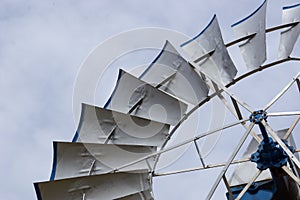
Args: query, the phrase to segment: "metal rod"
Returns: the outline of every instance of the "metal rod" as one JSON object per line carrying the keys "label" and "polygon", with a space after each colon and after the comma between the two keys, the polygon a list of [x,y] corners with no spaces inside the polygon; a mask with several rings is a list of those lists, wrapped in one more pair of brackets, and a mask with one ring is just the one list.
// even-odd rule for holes
{"label": "metal rod", "polygon": [[221,83],[213,78],[209,75],[203,71],[200,70],[202,69],[199,69],[196,63],[192,62],[189,63],[191,64],[197,69],[201,71],[201,73],[202,73],[218,86],[218,87],[228,94],[230,96],[235,99],[238,103],[251,113],[252,113],[253,109],[247,104],[238,97],[233,93],[226,87]]}
{"label": "metal rod", "polygon": [[200,151],[199,147],[198,146],[197,141],[194,140],[194,144],[197,152],[200,160],[203,167],[205,168],[205,164],[201,154]]}
{"label": "metal rod", "polygon": [[292,81],[291,81],[284,87],[282,91],[281,91],[267,104],[263,110],[265,111],[277,101],[281,96],[287,92],[287,91],[297,79],[300,75],[300,71],[296,76],[297,77],[294,77]]}
{"label": "metal rod", "polygon": [[145,159],[145,161],[148,167],[150,172],[153,172],[153,170],[148,160],[149,159]]}
{"label": "metal rod", "polygon": [[130,109],[128,112],[128,114],[131,114],[142,102],[144,98],[145,97],[141,97]]}
{"label": "metal rod", "polygon": [[[209,100],[213,98],[222,92],[224,91],[222,89],[218,91],[211,94],[201,101],[196,105],[187,113],[183,116],[177,124],[171,130],[167,138],[162,145],[161,147],[162,151],[166,146],[169,140],[180,126],[183,122],[199,108],[206,103],[210,101]],[[269,63],[258,68],[250,71],[236,78],[231,82],[224,87],[230,88],[228,87],[230,87],[236,83],[244,79],[257,72],[262,71],[271,67],[273,67],[285,62],[292,61],[300,61],[300,58],[295,58],[290,57]],[[156,159],[154,167],[154,171],[155,171],[157,164],[159,160],[159,155]],[[257,135],[256,137],[254,137],[258,142],[260,139]],[[200,72],[201,76],[205,76],[204,74]],[[251,131],[251,135],[254,136],[253,131]]]}
{"label": "metal rod", "polygon": [[208,195],[206,198],[208,200],[210,200],[219,184],[222,178],[227,171],[230,165],[239,151],[242,146],[246,140],[249,134],[254,126],[254,122],[253,124],[252,122],[248,129],[243,136],[238,145],[230,157],[226,164],[223,168],[216,181],[215,182]]}
{"label": "metal rod", "polygon": [[247,121],[250,119],[243,119],[231,124],[229,124],[220,128],[212,130],[194,137],[194,138],[189,139],[177,144],[161,150],[154,153],[141,158],[134,161],[126,164],[117,168],[117,169],[112,170],[112,172],[115,171],[119,171],[119,170],[124,168],[135,164],[143,161],[146,159],[156,156],[169,151],[180,147],[190,143],[194,141],[212,134],[217,132],[237,125],[245,121]]}
{"label": "metal rod", "polygon": [[219,98],[227,108],[234,116],[236,119],[239,119],[239,117],[232,106],[231,105],[222,94],[219,94],[218,96]]}
{"label": "metal rod", "polygon": [[215,51],[215,49],[214,49],[209,52],[203,55],[195,60],[193,61],[196,63],[200,62],[202,60],[207,58],[212,55]]}
{"label": "metal rod", "polygon": [[117,125],[114,125],[113,129],[112,129],[106,138],[104,142],[104,144],[108,144],[109,140],[110,140],[114,133],[116,128],[117,128]]}
{"label": "metal rod", "polygon": [[281,29],[295,26],[300,23],[298,22],[292,22],[290,23],[284,24],[277,26],[266,29],[266,33],[267,33]]}
{"label": "metal rod", "polygon": [[269,133],[283,149],[288,155],[290,159],[294,162],[299,169],[300,169],[300,163],[299,161],[295,156],[288,148],[278,136],[267,123],[268,122],[262,121],[263,124],[269,132]]}
{"label": "metal rod", "polygon": [[176,71],[173,73],[165,79],[160,83],[155,86],[157,88],[159,88],[160,87],[173,78],[175,77],[173,76],[175,76],[177,71]]}
{"label": "metal rod", "polygon": [[291,172],[287,166],[282,166],[282,169],[296,182],[299,186],[300,184],[300,180],[292,171]]}
{"label": "metal rod", "polygon": [[[235,111],[230,104],[222,94],[218,94],[218,96],[223,103],[234,116],[238,119],[239,117],[237,113]],[[252,130],[250,133],[253,138],[259,143],[261,142],[261,138],[259,138],[257,134]],[[241,123],[243,127],[244,127],[247,131],[248,127],[245,123]],[[216,91],[218,90],[218,88],[213,82],[213,85]]]}
{"label": "metal rod", "polygon": [[295,120],[291,126],[288,130],[283,138],[284,140],[288,139],[290,135],[298,123],[300,119],[300,116],[298,116]]}
{"label": "metal rod", "polygon": [[223,180],[229,195],[232,200],[234,199],[233,193],[232,192],[230,188],[230,186],[225,175],[223,176]]}
{"label": "metal rod", "polygon": [[[128,112],[128,114],[131,114],[142,102],[144,98],[144,96],[141,96],[139,100],[132,106]],[[159,88],[160,87],[171,79],[174,78],[175,74],[176,76],[176,70],[175,72],[165,79],[160,82],[160,83],[155,86],[157,88]]]}
{"label": "metal rod", "polygon": [[241,112],[237,103],[236,100],[231,97],[232,102],[236,111],[237,117],[238,115],[238,119],[242,119],[243,118]]}
{"label": "metal rod", "polygon": [[300,92],[300,81],[298,77],[296,80],[299,92]]}
{"label": "metal rod", "polygon": [[300,115],[300,111],[292,111],[294,112],[290,111],[292,112],[281,112],[271,113],[267,113],[267,116],[287,116]]}
{"label": "metal rod", "polygon": [[296,61],[295,58],[291,58],[290,57],[286,58],[269,63],[265,65],[263,65],[253,70],[249,71],[246,73],[234,79],[233,81],[226,85],[226,87],[229,87],[242,80],[243,79],[244,79],[257,72],[262,71],[266,69],[277,65],[288,61]]}
{"label": "metal rod", "polygon": [[288,162],[291,170],[296,177],[299,178],[299,175],[294,163],[289,159],[288,158]]}
{"label": "metal rod", "polygon": [[235,200],[240,200],[251,186],[260,175],[262,172],[262,170],[259,170],[252,178],[243,189],[240,193]]}
{"label": "metal rod", "polygon": [[266,144],[269,143],[270,140],[267,132],[264,126],[260,121],[258,124],[263,137],[263,139]]}
{"label": "metal rod", "polygon": [[234,45],[240,42],[251,39],[258,33],[252,33],[252,34],[242,37],[236,40],[230,42],[224,45],[227,47],[233,46]]}
{"label": "metal rod", "polygon": [[[280,29],[296,26],[299,22],[294,22],[290,23],[284,24],[277,26],[266,29],[266,33],[272,32]],[[256,33],[252,33],[252,34],[245,36],[236,40],[230,42],[225,45],[227,47],[233,46],[234,45],[245,40],[246,40],[250,39],[256,35]]]}
{"label": "metal rod", "polygon": [[[177,174],[186,173],[195,171],[199,171],[209,169],[221,167],[226,165],[225,161],[224,163],[210,164],[209,164],[204,167],[199,167],[187,169],[182,170],[178,170],[169,172],[159,173],[155,173],[154,176],[165,176]],[[243,158],[241,159],[235,160],[230,164],[237,164],[246,162],[250,161],[250,158]]]}
{"label": "metal rod", "polygon": [[89,176],[92,174],[94,166],[96,162],[96,159],[94,159],[89,170],[88,175]]}

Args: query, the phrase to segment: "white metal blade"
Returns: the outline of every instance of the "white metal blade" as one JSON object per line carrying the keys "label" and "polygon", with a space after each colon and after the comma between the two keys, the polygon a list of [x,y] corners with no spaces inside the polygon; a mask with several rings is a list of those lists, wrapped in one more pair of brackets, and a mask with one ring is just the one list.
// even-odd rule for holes
{"label": "white metal blade", "polygon": [[103,200],[114,199],[123,197],[140,192],[151,189],[151,186],[148,180],[148,174],[141,174],[119,173],[109,174],[89,176],[59,180],[37,183],[35,183],[35,187],[38,199],[39,200],[80,200],[84,199],[95,200]]}
{"label": "white metal blade", "polygon": [[229,55],[224,43],[218,21],[215,15],[211,21],[204,30],[193,39],[188,41],[181,45],[184,50],[185,50],[195,63],[200,66],[202,70],[217,80],[225,85],[232,81],[236,74],[237,70],[234,65]]}
{"label": "white metal blade", "polygon": [[117,84],[113,93],[110,99],[107,104],[108,107],[119,112],[128,113],[136,103],[138,103],[137,108],[133,110],[132,114],[141,117],[165,123],[175,125],[181,118],[184,115],[187,108],[187,105],[180,101],[163,92],[152,86],[142,81],[130,74],[120,69],[119,78]]}
{"label": "white metal blade", "polygon": [[158,122],[145,119],[127,114],[122,113],[102,108],[91,106],[86,104],[82,104],[82,109],[80,122],[74,138],[73,142],[77,141],[87,143],[104,143],[110,133],[113,132],[112,138],[109,141],[110,144],[131,145],[156,146],[161,146],[165,140],[168,134],[169,129],[169,125]]}
{"label": "white metal blade", "polygon": [[232,27],[237,38],[241,38],[252,34],[256,34],[253,37],[247,40],[239,46],[244,60],[248,69],[251,70],[255,69],[262,65],[266,59],[266,35],[265,31],[266,25],[266,12],[267,0],[265,0],[263,4],[255,11],[247,17],[232,25]]}
{"label": "white metal blade", "polygon": [[[58,142],[54,142],[54,158],[52,171],[50,180],[57,180],[59,179],[76,177],[99,174],[103,174],[108,172],[123,165],[146,156],[157,151],[155,147],[134,146],[124,145],[98,144],[86,143],[76,143]],[[148,166],[148,165],[153,168],[154,164],[154,159],[148,159],[148,164],[145,162],[141,162],[136,164],[120,170],[122,172],[133,172],[138,173],[151,171]]]}
{"label": "white metal blade", "polygon": [[155,86],[161,83],[175,72],[175,76],[165,83],[159,88],[164,91],[186,101],[195,105],[202,100],[207,97],[208,93],[208,88],[205,82],[199,75],[191,66],[176,50],[169,41],[166,41],[165,45],[160,53],[151,64],[144,72],[140,77],[140,79]]}
{"label": "white metal blade", "polygon": [[299,4],[291,6],[283,7],[283,13],[282,18],[283,24],[294,22],[299,22],[297,25],[288,28],[281,32],[280,44],[279,45],[278,57],[279,59],[283,59],[289,57],[291,54],[294,46],[298,38],[300,33],[300,4]]}

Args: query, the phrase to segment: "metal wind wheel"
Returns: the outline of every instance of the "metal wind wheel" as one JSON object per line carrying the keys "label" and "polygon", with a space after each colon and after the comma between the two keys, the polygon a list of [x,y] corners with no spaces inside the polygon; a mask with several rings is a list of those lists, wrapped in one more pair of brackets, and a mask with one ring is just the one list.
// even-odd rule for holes
{"label": "metal wind wheel", "polygon": [[[300,110],[299,103],[295,105],[295,110],[286,110],[278,112],[271,112],[277,103],[284,99],[283,103],[288,106],[289,102],[285,98],[292,92],[300,92],[300,72],[289,77],[290,81],[262,108],[254,109],[237,95],[240,82],[249,77],[254,77],[262,71],[273,70],[274,66],[287,67],[284,63],[299,62],[300,58],[291,56],[300,32],[300,4],[284,7],[281,25],[266,29],[266,14],[267,0],[261,6],[247,17],[232,25],[233,30],[237,39],[229,43],[224,42],[217,18],[215,15],[207,26],[196,36],[178,47],[173,46],[168,40],[159,54],[149,66],[137,77],[121,69],[113,93],[103,108],[82,103],[80,122],[72,142],[53,142],[54,151],[53,164],[50,180],[34,184],[38,200],[150,200],[154,199],[153,188],[153,178],[201,171],[205,174],[207,169],[221,169],[215,177],[210,177],[214,182],[203,196],[199,195],[196,199],[221,199],[215,195],[219,188],[224,188],[223,199],[241,199],[245,200],[260,199],[284,199],[295,200],[300,199],[299,192],[300,180],[299,175],[300,165],[296,143],[292,133],[299,131]],[[172,145],[168,143],[176,133],[180,136],[177,132],[185,121],[189,120],[191,115],[197,111],[202,115],[200,108],[210,103],[213,99],[219,99],[229,112],[232,120],[227,124],[221,124],[218,128],[200,133],[196,132],[194,137]],[[244,128],[243,133],[238,131],[235,138],[227,138],[228,143],[237,141],[232,149],[225,152],[228,156],[210,164],[209,155],[203,156],[201,149],[202,140],[221,131],[228,132],[236,132],[235,127]],[[158,166],[161,156],[189,144],[198,157],[200,166],[171,171],[159,171]],[[278,58],[266,64],[267,56],[267,34],[280,31]],[[247,70],[237,68],[227,49],[238,44]],[[283,117],[289,118],[288,127],[281,127],[277,120],[283,120]],[[175,49],[183,48],[187,55],[182,55]]]}

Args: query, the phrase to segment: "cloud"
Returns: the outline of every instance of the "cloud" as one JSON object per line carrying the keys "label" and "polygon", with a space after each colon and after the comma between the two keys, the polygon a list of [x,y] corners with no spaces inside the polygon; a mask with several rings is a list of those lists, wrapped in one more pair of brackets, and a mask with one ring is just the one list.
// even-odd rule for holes
{"label": "cloud", "polygon": [[[231,24],[247,15],[261,3],[248,0],[235,2],[231,1],[198,1],[194,0],[174,2],[170,0],[166,1],[136,1],[132,0],[112,2],[108,0],[98,1],[45,1],[1,0],[0,5],[0,89],[1,93],[0,104],[0,126],[2,138],[0,142],[1,187],[0,192],[3,199],[15,200],[24,199],[35,199],[35,193],[31,183],[48,179],[52,161],[52,140],[59,140],[70,141],[76,128],[73,122],[72,109],[72,100],[73,84],[76,79],[76,75],[82,62],[96,45],[113,35],[133,28],[155,26],[177,30],[191,36],[195,35],[203,29],[215,13],[218,15],[225,41],[233,40],[233,35],[230,29]],[[268,10],[268,23],[272,25],[281,24],[281,6],[293,4],[293,0],[287,1],[270,0]],[[162,190],[157,190],[159,194],[158,199],[167,199],[168,195]],[[194,176],[180,176],[187,183]],[[169,182],[164,187],[175,187],[170,191],[176,191],[176,186]],[[190,199],[195,199],[202,195],[196,192],[197,196],[191,196]],[[299,53],[299,44],[295,51]],[[295,66],[291,72],[297,71]]]}

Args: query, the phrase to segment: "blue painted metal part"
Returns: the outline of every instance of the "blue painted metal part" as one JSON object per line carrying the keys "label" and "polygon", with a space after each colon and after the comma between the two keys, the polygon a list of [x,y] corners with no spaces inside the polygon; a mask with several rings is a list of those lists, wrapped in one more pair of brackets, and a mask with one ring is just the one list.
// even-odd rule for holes
{"label": "blue painted metal part", "polygon": [[[255,124],[259,125],[259,127],[263,137],[263,141],[260,144],[257,151],[251,155],[251,161],[257,163],[257,168],[261,170],[264,170],[270,168],[279,168],[287,164],[288,160],[288,156],[287,154],[277,142],[273,141],[273,139],[269,137],[267,132],[262,122],[267,120],[267,114],[264,110],[260,110],[253,112],[250,116],[250,121],[255,123]],[[288,145],[286,141],[284,141],[284,142],[289,149],[293,152],[294,152],[294,147]]]}
{"label": "blue painted metal part", "polygon": [[257,124],[261,123],[262,120],[266,120],[267,118],[267,114],[266,112],[262,110],[257,110],[259,111],[254,111],[250,116],[250,122],[255,122],[253,123]]}
{"label": "blue painted metal part", "polygon": [[[288,160],[288,156],[284,150],[279,146],[277,142],[274,142],[272,138],[268,138],[268,141],[263,140],[260,144],[257,151],[251,155],[251,161],[257,163],[257,168],[261,170],[264,170],[270,168],[279,168],[287,164]],[[288,145],[286,141],[284,141],[288,148],[293,152],[294,152],[294,147]]]}
{"label": "blue painted metal part", "polygon": [[[275,193],[276,188],[274,186],[274,182],[269,180],[267,181],[261,181],[253,183],[241,199],[242,200],[271,200],[273,196]],[[238,196],[245,186],[246,185],[238,185],[240,186],[235,186],[231,187],[231,191],[235,199]],[[228,200],[233,200],[227,192],[226,195]]]}
{"label": "blue painted metal part", "polygon": [[[262,110],[253,112],[250,116],[250,121],[258,125],[262,134],[263,138],[259,146],[257,151],[251,155],[251,161],[257,163],[257,168],[261,170],[269,169],[272,175],[272,180],[254,182],[241,199],[242,200],[268,200],[283,199],[298,200],[300,199],[299,192],[299,188],[296,182],[289,177],[281,168],[289,162],[289,158],[287,154],[279,144],[269,137],[267,132],[262,122],[267,120],[267,113]],[[235,186],[231,186],[230,189],[232,193],[234,198],[236,198],[244,188],[246,184]],[[283,141],[290,151],[294,153],[295,151],[294,147],[288,145],[287,141],[283,140]],[[233,200],[227,192],[226,196],[228,200]]]}
{"label": "blue painted metal part", "polygon": [[[283,166],[287,164],[288,160],[288,156],[286,152],[282,149],[277,142],[273,141],[273,139],[269,137],[267,132],[263,124],[262,125],[262,121],[266,121],[268,117],[266,112],[262,110],[260,110],[253,112],[250,116],[250,121],[255,123],[255,124],[259,125],[259,127],[263,137],[263,140],[258,147],[257,151],[251,155],[251,161],[256,163],[258,169],[263,170],[271,168],[278,168]],[[284,141],[284,142],[289,149],[293,152],[294,152],[294,147],[288,145],[286,141]]]}

